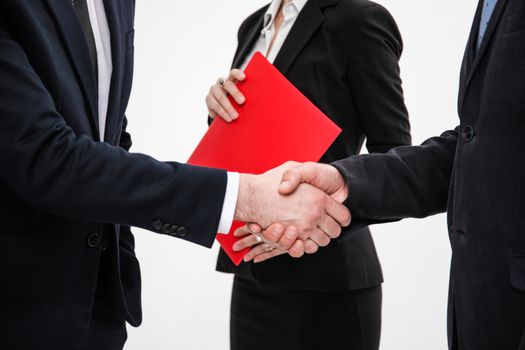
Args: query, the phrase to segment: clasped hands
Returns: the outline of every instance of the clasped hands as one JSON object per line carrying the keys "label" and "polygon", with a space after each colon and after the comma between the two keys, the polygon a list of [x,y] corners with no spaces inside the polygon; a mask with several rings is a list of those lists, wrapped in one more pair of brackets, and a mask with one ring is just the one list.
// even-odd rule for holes
{"label": "clasped hands", "polygon": [[332,239],[339,237],[342,229],[350,224],[351,218],[350,211],[342,204],[348,196],[348,188],[342,176],[336,168],[325,164],[288,162],[261,175],[241,175],[239,194],[235,216],[239,220],[251,223],[235,231],[236,236],[242,238],[234,246],[234,250],[238,251],[251,247],[250,252],[245,256],[245,261],[261,262],[286,253],[293,257],[298,258],[305,254],[313,254],[321,247],[328,245]]}

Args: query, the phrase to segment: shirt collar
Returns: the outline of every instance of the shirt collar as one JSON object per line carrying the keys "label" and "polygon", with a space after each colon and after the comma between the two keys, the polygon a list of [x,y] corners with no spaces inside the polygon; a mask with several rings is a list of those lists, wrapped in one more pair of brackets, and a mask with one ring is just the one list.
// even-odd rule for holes
{"label": "shirt collar", "polygon": [[[270,5],[264,16],[263,32],[270,30],[281,6],[283,0],[273,0]],[[297,15],[299,14],[306,4],[308,0],[293,0],[285,7],[290,7],[294,9]]]}

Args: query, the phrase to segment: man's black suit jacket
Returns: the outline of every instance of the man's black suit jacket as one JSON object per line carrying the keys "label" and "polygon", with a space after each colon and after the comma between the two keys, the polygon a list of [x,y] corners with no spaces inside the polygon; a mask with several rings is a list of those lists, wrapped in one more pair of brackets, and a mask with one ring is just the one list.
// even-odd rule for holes
{"label": "man's black suit jacket", "polygon": [[525,114],[525,0],[499,0],[479,50],[476,44],[484,1],[480,1],[465,55],[460,79],[459,108],[460,125],[454,130],[428,140],[422,146],[398,148],[385,155],[363,156],[334,163],[346,176],[350,190],[349,203],[355,222],[369,223],[395,220],[408,217],[422,217],[448,210],[448,227],[452,249],[449,308],[449,343],[452,350],[525,350]]}
{"label": "man's black suit jacket", "polygon": [[[322,162],[330,162],[358,154],[366,136],[367,147],[370,152],[385,152],[393,147],[411,144],[410,127],[404,101],[398,63],[402,50],[402,40],[395,21],[383,7],[366,0],[309,0],[300,14],[274,62],[275,66],[304,94],[344,131],[322,158]],[[283,256],[261,264],[244,263],[237,269],[221,250],[217,267],[221,271],[232,272],[257,280],[262,286],[270,288],[303,289],[327,291],[356,290],[378,285],[383,281],[380,265],[369,230],[365,227],[359,235],[341,243],[335,242],[315,254],[298,259]],[[250,52],[262,29],[266,6],[248,17],[240,26],[237,51],[232,65],[239,68]]]}
{"label": "man's black suit jacket", "polygon": [[[132,141],[126,130],[125,112],[131,88],[134,44],[134,0],[108,0],[104,1],[111,33],[113,68],[105,144],[98,139],[97,88],[86,40],[70,0],[1,0],[0,5],[0,345],[0,349],[76,349],[87,329],[95,294],[97,275],[102,272],[110,276],[111,303],[122,317],[135,326],[141,323],[139,266],[134,254],[134,241],[129,226],[135,226],[188,240],[208,247],[212,245],[220,217],[227,181],[225,172],[157,161],[145,155],[127,153]],[[107,271],[98,271],[102,248],[108,259]]]}

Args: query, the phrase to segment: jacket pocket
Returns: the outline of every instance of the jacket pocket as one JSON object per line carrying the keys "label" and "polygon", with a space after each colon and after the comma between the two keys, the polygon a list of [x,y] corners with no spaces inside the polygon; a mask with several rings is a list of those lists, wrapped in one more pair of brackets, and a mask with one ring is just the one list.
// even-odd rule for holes
{"label": "jacket pocket", "polygon": [[510,268],[510,280],[512,287],[518,290],[525,292],[525,255],[520,254],[516,254],[511,257]]}
{"label": "jacket pocket", "polygon": [[519,14],[513,15],[508,17],[507,22],[507,26],[505,32],[505,34],[510,34],[518,32],[523,31],[525,30],[525,16],[524,12]]}

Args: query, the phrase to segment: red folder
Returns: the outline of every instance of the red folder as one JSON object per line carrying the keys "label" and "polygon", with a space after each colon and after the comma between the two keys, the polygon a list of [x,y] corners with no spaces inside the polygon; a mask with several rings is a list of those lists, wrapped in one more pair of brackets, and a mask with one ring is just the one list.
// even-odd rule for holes
{"label": "red folder", "polygon": [[[188,161],[189,164],[223,169],[234,172],[259,174],[276,167],[287,161],[293,160],[299,162],[318,161],[341,132],[339,128],[282,75],[262,54],[256,52],[245,70],[246,79],[236,85],[246,98],[246,102],[239,107],[232,101],[239,113],[239,119],[229,124],[218,117],[212,124]],[[239,252],[234,252],[232,246],[238,239],[232,235],[234,230],[244,224],[236,221],[228,235],[217,234],[217,239],[225,251],[235,264],[239,265],[249,249]]]}

